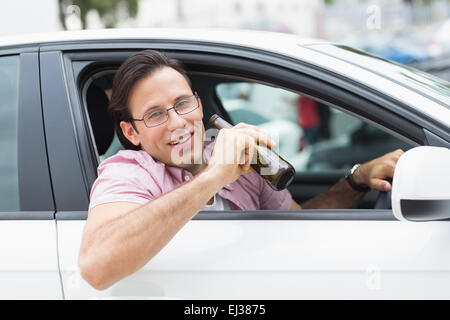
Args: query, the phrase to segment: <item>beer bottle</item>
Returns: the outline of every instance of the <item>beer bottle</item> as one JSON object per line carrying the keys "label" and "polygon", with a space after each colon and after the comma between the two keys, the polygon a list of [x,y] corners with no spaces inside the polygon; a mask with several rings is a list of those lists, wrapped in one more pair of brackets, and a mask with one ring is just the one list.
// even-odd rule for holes
{"label": "beer bottle", "polygon": [[[295,175],[295,171],[291,164],[286,161],[280,156],[272,150],[266,146],[260,145],[258,144],[255,151],[256,161],[251,161],[251,166],[273,189],[278,191],[286,188],[292,181]],[[232,125],[216,114],[214,114],[209,121],[217,129],[229,128],[233,127]]]}

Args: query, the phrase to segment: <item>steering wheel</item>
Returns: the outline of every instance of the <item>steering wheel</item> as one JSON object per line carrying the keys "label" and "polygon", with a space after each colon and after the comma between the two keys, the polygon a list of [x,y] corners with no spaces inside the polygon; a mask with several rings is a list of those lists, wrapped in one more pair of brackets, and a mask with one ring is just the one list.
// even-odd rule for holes
{"label": "steering wheel", "polygon": [[[391,192],[389,192],[379,191],[378,194],[377,199],[375,203],[374,209],[391,209]],[[384,179],[389,182],[392,186],[392,180],[393,179],[389,178]]]}

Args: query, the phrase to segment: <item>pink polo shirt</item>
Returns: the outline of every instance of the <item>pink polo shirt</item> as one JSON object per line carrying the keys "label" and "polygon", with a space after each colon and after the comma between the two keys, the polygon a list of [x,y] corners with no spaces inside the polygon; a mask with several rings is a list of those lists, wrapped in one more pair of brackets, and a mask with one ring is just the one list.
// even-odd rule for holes
{"label": "pink polo shirt", "polygon": [[[97,205],[112,202],[135,202],[143,205],[155,198],[172,190],[179,185],[188,181],[194,177],[190,172],[181,168],[169,166],[152,158],[146,151],[123,150],[103,161],[98,168],[98,177],[91,188],[89,210]],[[292,198],[288,190],[274,191],[256,172],[240,176],[236,181],[223,187],[218,193],[223,198],[228,200],[232,210],[289,210],[292,204]],[[204,158],[209,161],[214,143],[210,143],[205,146]]]}

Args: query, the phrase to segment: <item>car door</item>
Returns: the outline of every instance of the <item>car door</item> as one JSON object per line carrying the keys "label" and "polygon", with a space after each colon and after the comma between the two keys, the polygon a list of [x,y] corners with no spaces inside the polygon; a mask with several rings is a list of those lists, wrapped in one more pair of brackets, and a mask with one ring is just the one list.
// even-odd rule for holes
{"label": "car door", "polygon": [[[165,49],[163,42],[156,45],[135,42],[127,45],[128,51],[117,51],[117,44],[111,44],[111,51],[95,52],[96,43],[89,43],[91,52],[46,52],[46,58],[41,60],[60,70],[58,82],[67,79],[66,88],[62,87],[65,123],[64,129],[76,151],[78,164],[71,162],[84,180],[78,183],[79,199],[68,206],[68,198],[61,202],[65,209],[57,212],[59,260],[65,296],[69,299],[86,298],[124,298],[241,299],[293,299],[310,298],[317,299],[340,298],[448,298],[450,294],[450,254],[446,253],[445,246],[450,236],[450,225],[446,221],[423,223],[406,223],[395,220],[391,210],[358,209],[325,210],[228,212],[200,212],[177,233],[167,246],[139,271],[103,291],[94,290],[81,278],[77,265],[78,252],[87,213],[89,185],[95,178],[95,167],[100,159],[95,131],[86,98],[87,86],[106,69],[116,67],[127,57],[141,48]],[[187,66],[205,106],[205,118],[217,112],[232,121],[223,105],[217,101],[216,85],[207,79],[227,78],[233,81],[255,81],[316,98],[398,137],[412,145],[430,144],[431,139],[426,140],[422,127],[403,114],[394,111],[402,105],[380,93],[370,91],[353,80],[347,80],[321,68],[316,68],[299,60],[294,63],[286,58],[261,51],[229,46],[225,48],[210,43],[194,44],[179,42],[170,44],[169,55],[182,60]],[[308,182],[303,183],[300,178],[299,187],[308,188]],[[389,81],[380,77],[379,81],[389,85]]]}
{"label": "car door", "polygon": [[57,257],[56,224],[54,218],[54,207],[48,167],[42,116],[38,58],[37,48],[29,47],[0,50],[0,177],[0,248],[0,299],[62,299],[62,294]]}

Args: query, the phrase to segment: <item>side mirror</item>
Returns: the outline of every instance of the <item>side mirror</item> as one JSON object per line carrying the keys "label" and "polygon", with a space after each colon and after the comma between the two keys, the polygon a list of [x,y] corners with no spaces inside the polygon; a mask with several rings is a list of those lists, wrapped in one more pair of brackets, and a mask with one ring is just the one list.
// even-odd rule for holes
{"label": "side mirror", "polygon": [[392,193],[392,209],[395,217],[400,220],[419,221],[426,221],[450,219],[450,149],[438,147],[426,146],[420,146],[409,150],[402,155],[397,163],[393,178]]}

